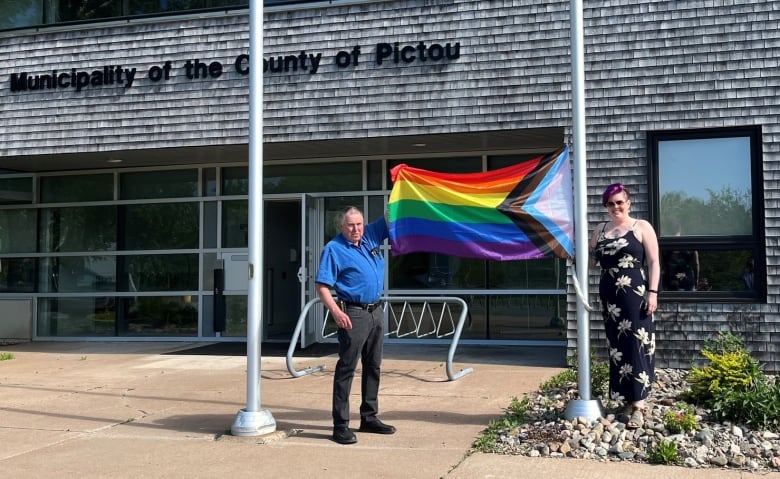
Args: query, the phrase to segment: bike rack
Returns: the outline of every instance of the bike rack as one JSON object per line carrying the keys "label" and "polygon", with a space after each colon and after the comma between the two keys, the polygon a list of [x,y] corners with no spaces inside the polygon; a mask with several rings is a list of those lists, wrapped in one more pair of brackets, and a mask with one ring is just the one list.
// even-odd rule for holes
{"label": "bike rack", "polygon": [[[437,338],[453,336],[449,349],[446,364],[446,372],[449,380],[456,380],[472,372],[474,368],[466,368],[456,373],[453,369],[453,359],[468,312],[468,305],[462,298],[441,296],[384,296],[379,300],[384,302],[383,311],[389,322],[391,318],[394,323],[394,328],[385,333],[385,336],[395,335],[400,338],[414,334],[418,338],[426,337],[435,334]],[[287,369],[293,377],[301,377],[325,369],[324,365],[309,367],[300,371],[296,370],[293,364],[294,351],[310,309],[319,302],[320,298],[314,298],[304,305],[293,333],[286,357]],[[461,306],[460,318],[455,324],[449,304],[457,304]],[[326,326],[331,314],[326,310],[321,335],[324,338],[335,336],[335,332],[325,334]],[[431,308],[431,304],[441,304],[441,312],[436,319]],[[420,331],[425,319],[429,319],[433,326],[431,330]],[[400,329],[407,317],[412,323],[413,327],[408,331]],[[420,316],[416,317],[412,304],[421,302]],[[400,314],[396,315],[392,304],[403,303]],[[442,332],[442,326],[446,321],[451,326]]]}

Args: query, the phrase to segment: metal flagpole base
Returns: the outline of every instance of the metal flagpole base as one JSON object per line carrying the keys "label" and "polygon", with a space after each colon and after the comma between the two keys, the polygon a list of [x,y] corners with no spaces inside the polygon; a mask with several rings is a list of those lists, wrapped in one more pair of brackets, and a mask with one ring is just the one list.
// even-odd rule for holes
{"label": "metal flagpole base", "polygon": [[269,410],[263,410],[255,412],[248,412],[244,409],[240,409],[231,428],[231,434],[235,436],[256,436],[263,435],[275,432],[276,428],[275,420]]}
{"label": "metal flagpole base", "polygon": [[593,421],[603,416],[603,407],[600,400],[596,399],[597,400],[573,400],[568,403],[564,412],[564,418],[570,421],[583,416],[587,421]]}

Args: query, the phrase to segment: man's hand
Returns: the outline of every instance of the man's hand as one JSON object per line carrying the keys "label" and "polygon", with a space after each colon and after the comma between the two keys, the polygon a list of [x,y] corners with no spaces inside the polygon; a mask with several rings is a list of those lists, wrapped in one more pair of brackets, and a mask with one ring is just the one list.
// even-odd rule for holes
{"label": "man's hand", "polygon": [[330,311],[338,328],[348,329],[352,329],[352,324],[349,315],[344,312],[340,308],[336,307],[334,311]]}

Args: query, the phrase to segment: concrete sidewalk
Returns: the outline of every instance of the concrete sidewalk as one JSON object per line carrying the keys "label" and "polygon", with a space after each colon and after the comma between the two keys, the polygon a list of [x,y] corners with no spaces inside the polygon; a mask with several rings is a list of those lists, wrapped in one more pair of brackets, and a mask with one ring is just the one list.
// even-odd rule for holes
{"label": "concrete sidewalk", "polygon": [[[295,358],[297,369],[324,364],[327,370],[295,379],[288,373],[284,357],[263,357],[261,364],[261,408],[270,410],[277,424],[277,432],[263,437],[235,437],[228,434],[238,411],[246,406],[246,357],[170,353],[197,346],[192,343],[57,343],[35,342],[0,347],[0,352],[13,352],[14,359],[0,362],[0,468],[3,477],[156,478],[258,477],[263,478],[446,478],[450,479],[544,477],[577,478],[724,478],[759,477],[739,471],[697,470],[665,466],[482,454],[466,455],[474,440],[492,419],[500,418],[513,396],[521,397],[566,367],[562,348],[460,346],[454,357],[456,371],[471,366],[475,371],[454,382],[446,379],[447,346],[386,344],[380,395],[381,419],[399,428],[396,435],[358,434],[358,444],[343,446],[331,441],[330,405],[334,354],[320,358]],[[352,394],[353,428],[358,426],[359,380],[357,376]]]}

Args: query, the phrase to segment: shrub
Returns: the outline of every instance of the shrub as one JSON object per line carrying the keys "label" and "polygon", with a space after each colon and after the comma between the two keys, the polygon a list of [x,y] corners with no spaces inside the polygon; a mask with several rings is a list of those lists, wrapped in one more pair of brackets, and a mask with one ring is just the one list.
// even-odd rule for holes
{"label": "shrub", "polygon": [[696,430],[698,425],[697,422],[694,408],[690,405],[681,402],[677,402],[673,408],[666,412],[664,416],[664,425],[671,433],[678,433],[686,431],[692,431]]}
{"label": "shrub", "polygon": [[741,352],[745,351],[744,339],[729,332],[718,332],[715,337],[706,339],[703,351],[708,351],[717,354],[723,354],[733,352]]}
{"label": "shrub", "polygon": [[709,360],[709,364],[701,368],[694,367],[690,372],[688,379],[690,386],[690,393],[695,402],[711,406],[716,398],[729,391],[745,391],[754,383],[761,380],[763,375],[759,368],[758,362],[745,351],[717,353],[707,350],[703,350],[702,355]]}
{"label": "shrub", "polygon": [[744,390],[723,390],[713,399],[711,407],[712,413],[718,420],[728,420],[776,430],[780,427],[780,385],[774,382],[760,381],[752,384]]}
{"label": "shrub", "polygon": [[706,343],[701,354],[710,361],[702,368],[692,367],[688,379],[690,390],[683,395],[687,400],[711,409],[713,416],[719,420],[728,420],[776,430],[780,427],[780,386],[761,372],[759,363],[746,350],[742,339],[730,333],[721,333]]}
{"label": "shrub", "polygon": [[649,450],[648,460],[652,463],[657,464],[664,464],[668,465],[673,464],[680,464],[682,461],[679,454],[677,443],[670,441],[663,440]]}

